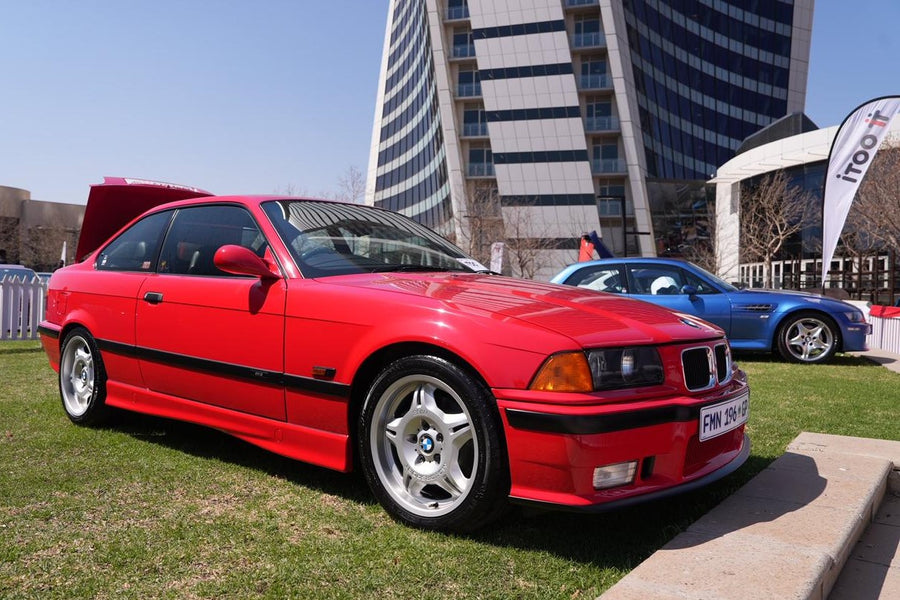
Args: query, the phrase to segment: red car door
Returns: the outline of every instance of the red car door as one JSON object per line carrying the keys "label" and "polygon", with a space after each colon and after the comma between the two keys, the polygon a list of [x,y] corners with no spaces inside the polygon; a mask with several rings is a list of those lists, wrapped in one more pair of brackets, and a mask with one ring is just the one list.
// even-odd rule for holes
{"label": "red car door", "polygon": [[258,252],[265,252],[265,241],[248,211],[240,206],[219,205],[184,208],[177,212],[160,253],[158,272],[145,280],[138,295],[136,317],[136,338],[144,384],[153,391],[242,412],[280,420],[286,420],[283,382],[284,316],[286,286],[283,279],[266,280],[231,275],[218,270],[213,263],[214,251],[226,244],[242,245]]}

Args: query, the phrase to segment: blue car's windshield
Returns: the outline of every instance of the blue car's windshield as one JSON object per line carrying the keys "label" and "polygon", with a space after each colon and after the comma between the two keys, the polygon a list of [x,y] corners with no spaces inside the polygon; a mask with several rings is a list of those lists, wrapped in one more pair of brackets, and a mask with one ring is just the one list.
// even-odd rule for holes
{"label": "blue car's windshield", "polygon": [[715,275],[696,265],[692,266],[706,278],[710,280],[726,292],[735,292],[740,290],[738,288]]}

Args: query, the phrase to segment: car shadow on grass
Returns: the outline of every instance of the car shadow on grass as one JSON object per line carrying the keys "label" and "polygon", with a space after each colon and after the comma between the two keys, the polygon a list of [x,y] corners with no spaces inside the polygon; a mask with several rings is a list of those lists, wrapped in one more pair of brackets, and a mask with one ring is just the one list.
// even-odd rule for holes
{"label": "car shadow on grass", "polygon": [[624,570],[632,569],[767,467],[773,460],[751,455],[738,471],[704,488],[658,500],[649,501],[624,508],[595,513],[585,513],[561,511],[536,511],[524,508],[515,508],[506,518],[490,528],[472,535],[472,538],[494,544],[547,552],[571,560]]}
{"label": "car shadow on grass", "polygon": [[[549,553],[565,559],[620,570],[633,568],[767,466],[772,459],[751,456],[737,472],[703,489],[664,499],[601,513],[585,513],[537,510],[513,505],[500,520],[468,535],[454,536],[483,544]],[[203,426],[117,410],[115,417],[107,427],[141,440],[204,458],[223,461],[275,476],[307,489],[338,496],[361,505],[373,506],[378,504],[359,472],[341,473],[279,456],[224,433]]]}
{"label": "car shadow on grass", "polygon": [[273,453],[218,430],[190,423],[115,409],[105,428],[127,434],[137,439],[159,445],[202,458],[217,460],[259,471],[323,493],[338,495],[352,501],[364,504],[376,504],[361,476],[354,473],[343,473],[285,457]]}

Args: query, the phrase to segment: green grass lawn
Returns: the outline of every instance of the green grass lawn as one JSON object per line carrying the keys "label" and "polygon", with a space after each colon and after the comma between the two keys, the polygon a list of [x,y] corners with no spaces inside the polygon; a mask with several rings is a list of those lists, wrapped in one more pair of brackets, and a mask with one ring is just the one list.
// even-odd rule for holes
{"label": "green grass lawn", "polygon": [[593,598],[782,453],[786,445],[802,430],[900,440],[900,376],[860,358],[841,357],[828,366],[789,365],[764,358],[738,357],[752,384],[749,430],[754,445],[750,460],[737,473],[703,490],[625,510],[599,515],[511,512],[503,521],[468,538],[423,532],[395,524],[373,500],[360,476],[341,474],[284,459],[209,429],[136,415],[124,415],[108,428],[94,429],[73,426],[65,416],[57,395],[56,376],[36,342],[0,343],[0,598],[398,598],[402,597],[483,598]]}

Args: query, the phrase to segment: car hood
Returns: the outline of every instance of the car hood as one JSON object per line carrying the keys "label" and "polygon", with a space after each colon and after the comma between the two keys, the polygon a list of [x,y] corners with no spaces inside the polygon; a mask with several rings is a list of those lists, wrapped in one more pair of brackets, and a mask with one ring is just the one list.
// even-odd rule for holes
{"label": "car hood", "polygon": [[209,192],[188,186],[140,179],[105,177],[103,183],[91,186],[75,256],[77,261],[81,261],[123,226],[147,210],[164,203],[185,199],[213,195]]}
{"label": "car hood", "polygon": [[692,316],[673,312],[660,306],[611,294],[604,294],[572,287],[491,275],[435,273],[392,273],[338,277],[319,280],[328,283],[410,295],[439,302],[447,309],[471,318],[484,318],[496,321],[519,321],[567,336],[583,347],[654,344],[710,339],[724,335],[718,327]]}

